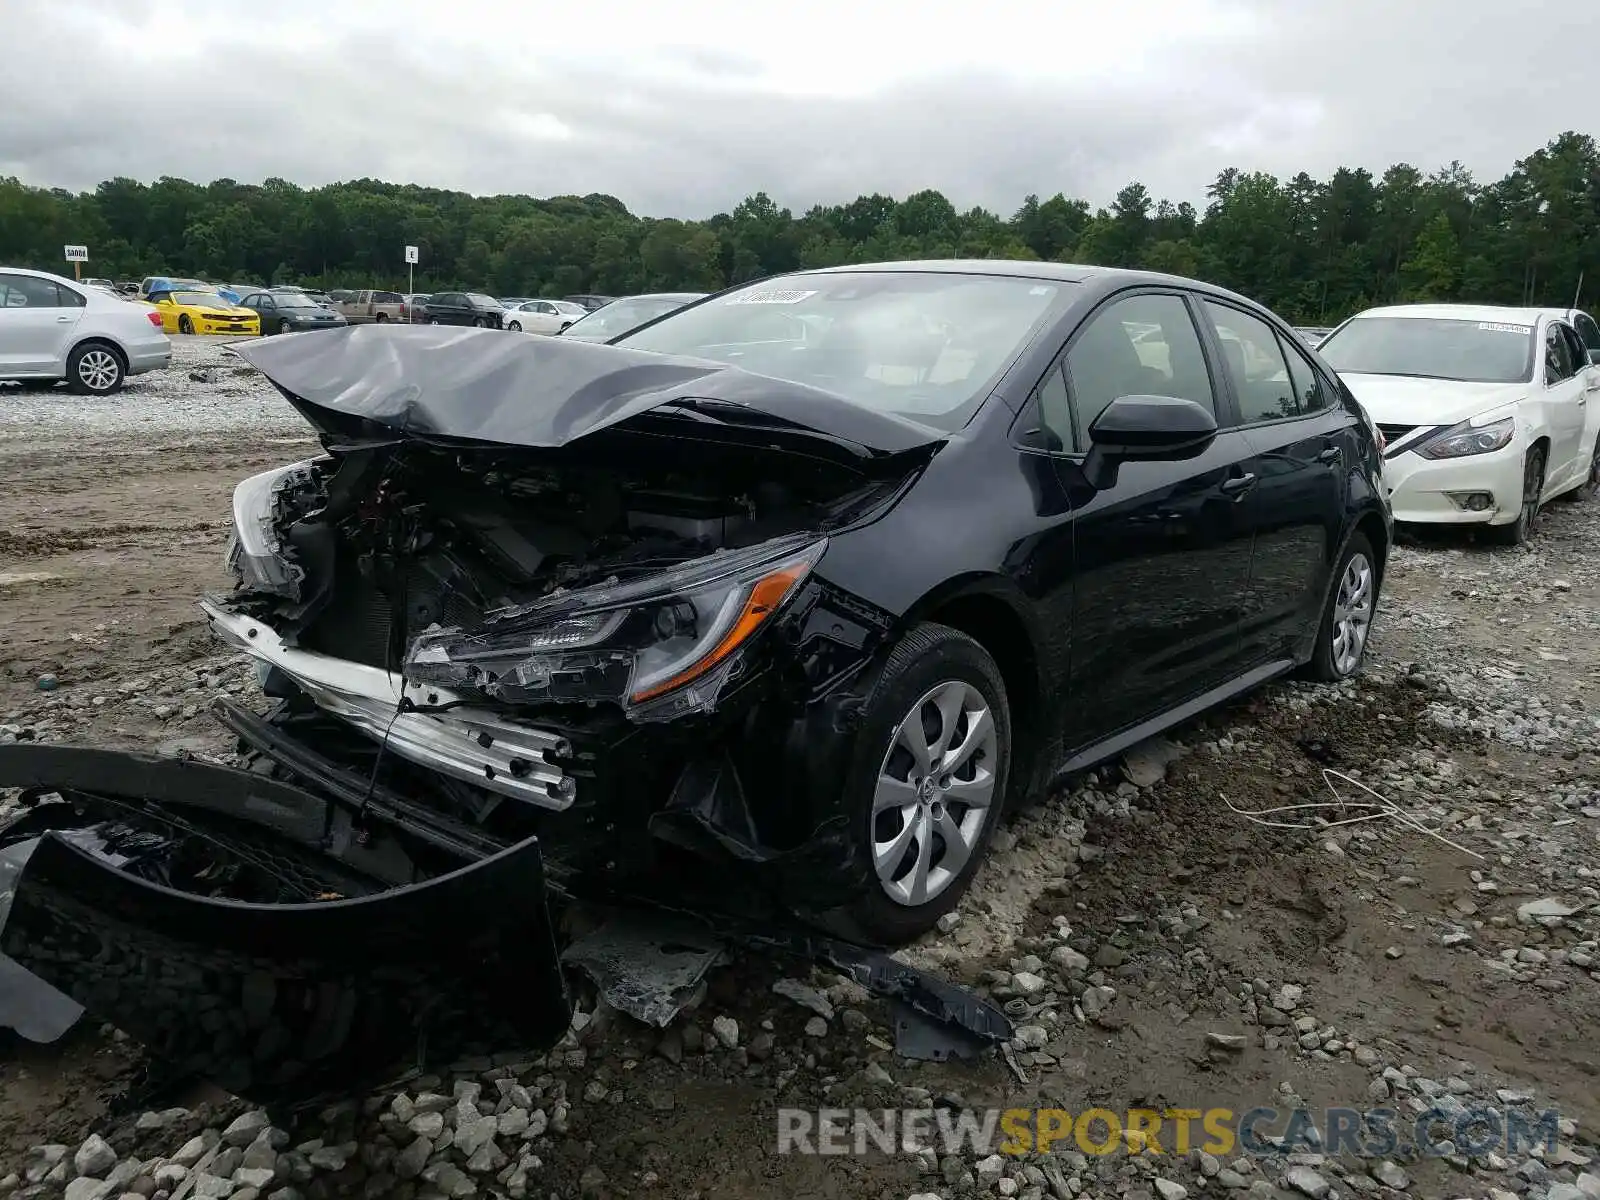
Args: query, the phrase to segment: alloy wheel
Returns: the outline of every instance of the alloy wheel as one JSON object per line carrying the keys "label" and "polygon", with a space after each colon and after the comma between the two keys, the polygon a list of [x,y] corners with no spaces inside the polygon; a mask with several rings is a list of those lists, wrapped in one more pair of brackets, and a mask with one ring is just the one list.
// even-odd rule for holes
{"label": "alloy wheel", "polygon": [[115,386],[119,371],[119,366],[114,356],[109,351],[100,349],[90,349],[80,357],[77,370],[79,378],[88,389],[97,392],[106,391]]}
{"label": "alloy wheel", "polygon": [[875,786],[871,822],[872,856],[881,887],[891,900],[906,906],[920,906],[936,898],[953,884],[979,844],[995,797],[998,735],[989,703],[974,686],[952,679],[930,689],[897,725],[883,760]]}
{"label": "alloy wheel", "polygon": [[1366,555],[1358,552],[1351,557],[1340,580],[1332,614],[1332,661],[1340,676],[1351,675],[1359,664],[1369,633],[1374,607],[1373,568]]}
{"label": "alloy wheel", "polygon": [[1531,538],[1539,511],[1543,488],[1544,461],[1542,454],[1536,453],[1530,456],[1525,466],[1523,486],[1522,505],[1518,520],[1521,531],[1520,541]]}

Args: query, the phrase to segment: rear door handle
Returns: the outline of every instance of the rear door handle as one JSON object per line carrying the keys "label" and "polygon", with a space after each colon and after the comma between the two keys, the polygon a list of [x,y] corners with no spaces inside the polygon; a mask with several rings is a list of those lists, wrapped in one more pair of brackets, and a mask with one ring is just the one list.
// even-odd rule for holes
{"label": "rear door handle", "polygon": [[1251,472],[1243,475],[1226,479],[1221,485],[1221,490],[1225,495],[1234,496],[1241,496],[1254,487],[1257,481],[1257,476]]}
{"label": "rear door handle", "polygon": [[1325,464],[1332,463],[1342,458],[1342,450],[1337,447],[1330,447],[1321,451],[1317,456],[1317,462]]}
{"label": "rear door handle", "polygon": [[59,323],[70,323],[74,318],[70,315],[57,316],[56,321]]}

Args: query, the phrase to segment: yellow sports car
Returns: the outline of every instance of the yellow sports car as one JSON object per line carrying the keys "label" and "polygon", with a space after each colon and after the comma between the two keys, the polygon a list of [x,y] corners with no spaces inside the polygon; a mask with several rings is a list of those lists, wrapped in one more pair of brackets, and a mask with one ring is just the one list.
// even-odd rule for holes
{"label": "yellow sports car", "polygon": [[188,291],[159,293],[154,299],[155,308],[161,315],[163,330],[168,333],[234,333],[256,335],[260,333],[259,315],[254,311],[232,304],[216,293]]}

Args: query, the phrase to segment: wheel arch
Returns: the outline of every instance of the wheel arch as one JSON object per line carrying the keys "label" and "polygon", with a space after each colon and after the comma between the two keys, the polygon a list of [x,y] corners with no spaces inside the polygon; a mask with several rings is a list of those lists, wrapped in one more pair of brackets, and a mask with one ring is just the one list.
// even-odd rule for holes
{"label": "wheel arch", "polygon": [[914,604],[900,623],[899,634],[921,622],[934,622],[957,630],[976,640],[994,660],[1006,689],[1012,734],[1011,795],[1024,795],[1031,786],[1041,751],[1048,742],[1048,724],[1053,707],[1044,703],[1049,686],[1041,669],[1040,650],[1042,636],[1027,612],[1025,599],[1016,593],[1014,585],[998,577],[976,576],[953,580],[931,591]]}
{"label": "wheel arch", "polygon": [[125,376],[129,372],[130,360],[127,350],[115,338],[101,334],[92,334],[76,340],[68,350],[63,364],[64,372],[72,357],[84,348],[93,345],[103,346],[111,351],[117,358]]}

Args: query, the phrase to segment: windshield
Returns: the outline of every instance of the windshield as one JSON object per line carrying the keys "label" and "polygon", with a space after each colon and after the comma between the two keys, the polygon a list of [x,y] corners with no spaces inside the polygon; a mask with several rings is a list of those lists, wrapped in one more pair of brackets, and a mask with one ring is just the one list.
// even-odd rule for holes
{"label": "windshield", "polygon": [[1534,351],[1534,327],[1523,323],[1411,317],[1356,317],[1317,347],[1321,356],[1338,372],[1411,376],[1467,382],[1506,383],[1526,381],[1532,378]]}
{"label": "windshield", "polygon": [[582,318],[590,311],[578,304],[567,301],[551,301],[553,307],[562,315]]}
{"label": "windshield", "polygon": [[186,291],[174,293],[173,298],[175,302],[181,305],[190,305],[227,308],[232,307],[231,303],[216,293]]}
{"label": "windshield", "polygon": [[850,272],[799,275],[755,284],[669,316],[649,327],[622,337],[619,344],[638,349],[718,360],[750,371],[826,390],[869,408],[905,415],[947,428],[959,427],[1050,311],[1077,285],[1062,281],[929,271]]}
{"label": "windshield", "polygon": [[476,304],[482,306],[497,307],[502,307],[497,299],[481,294],[468,294],[468,299]]}
{"label": "windshield", "polygon": [[691,298],[675,298],[643,298],[618,300],[590,313],[570,326],[562,336],[582,340],[601,341],[610,339],[684,306],[691,302]]}
{"label": "windshield", "polygon": [[320,308],[321,306],[304,294],[296,293],[279,293],[272,297],[277,308]]}

